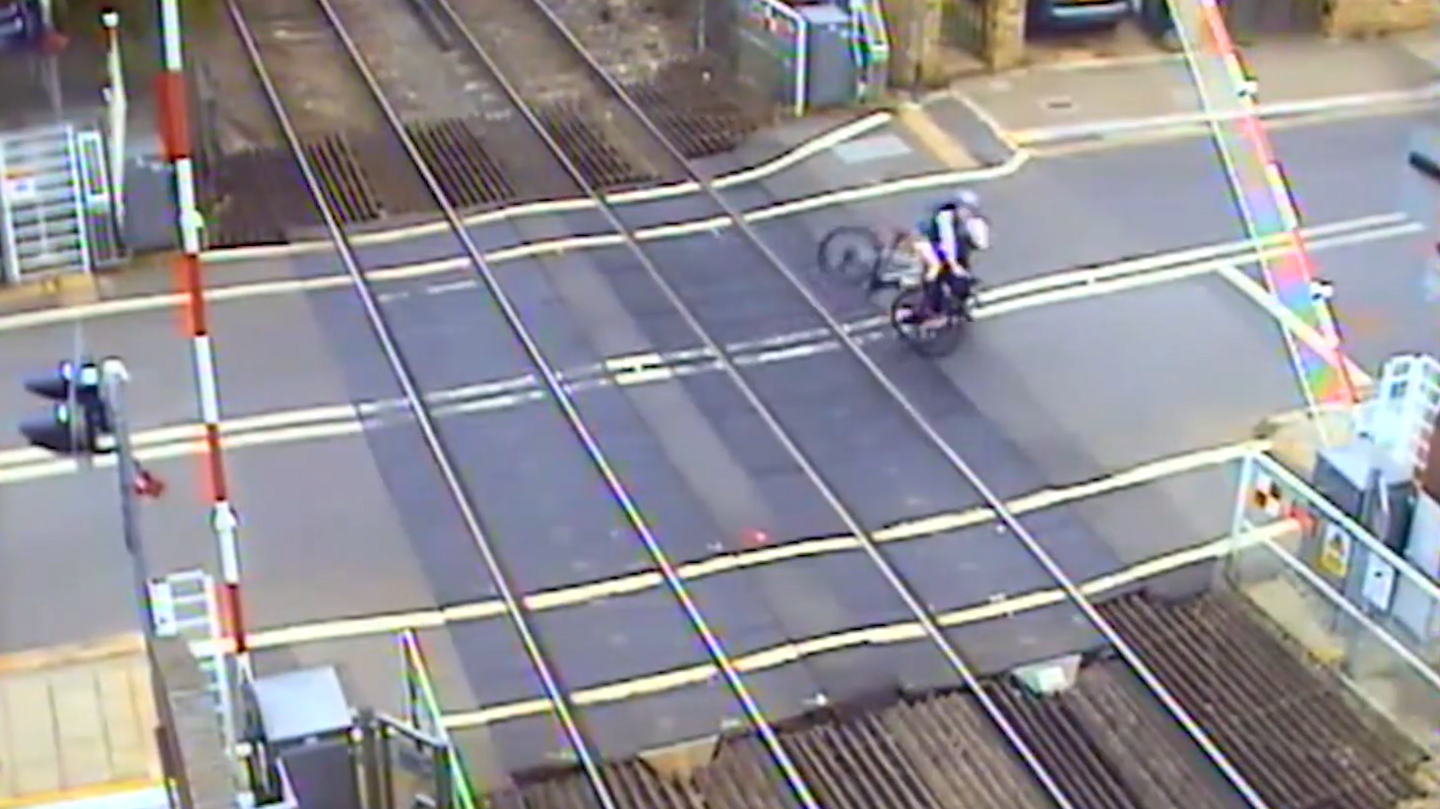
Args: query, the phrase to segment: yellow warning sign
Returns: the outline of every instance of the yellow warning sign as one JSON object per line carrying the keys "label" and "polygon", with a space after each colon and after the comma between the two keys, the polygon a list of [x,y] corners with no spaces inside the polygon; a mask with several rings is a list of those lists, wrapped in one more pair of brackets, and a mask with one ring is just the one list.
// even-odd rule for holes
{"label": "yellow warning sign", "polygon": [[1338,525],[1328,524],[1322,534],[1319,558],[1319,567],[1322,572],[1333,577],[1343,577],[1347,574],[1352,543],[1351,538]]}

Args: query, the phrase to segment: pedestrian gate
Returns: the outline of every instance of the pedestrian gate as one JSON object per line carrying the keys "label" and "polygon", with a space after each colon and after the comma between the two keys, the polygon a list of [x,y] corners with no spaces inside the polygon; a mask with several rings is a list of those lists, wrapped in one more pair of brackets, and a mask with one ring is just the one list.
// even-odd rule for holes
{"label": "pedestrian gate", "polygon": [[[156,626],[156,635],[162,638],[179,637],[192,647],[206,647],[206,653],[196,655],[198,667],[205,682],[205,690],[211,697],[210,709],[214,712],[223,750],[231,755],[236,750],[237,738],[233,706],[234,692],[225,655],[218,645],[222,635],[213,578],[201,570],[178,572],[150,583],[150,600]],[[234,779],[239,786],[241,770],[237,764],[231,767]]]}
{"label": "pedestrian gate", "polygon": [[66,274],[89,274],[95,267],[118,262],[122,254],[103,139],[97,131],[80,131],[67,124],[0,134],[0,270],[0,282],[14,284]]}

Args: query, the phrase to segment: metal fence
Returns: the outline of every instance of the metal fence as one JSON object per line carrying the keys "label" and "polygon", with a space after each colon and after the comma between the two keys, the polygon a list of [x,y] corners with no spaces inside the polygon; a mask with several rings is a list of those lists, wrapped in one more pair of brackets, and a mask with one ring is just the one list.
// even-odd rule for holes
{"label": "metal fence", "polygon": [[1234,511],[1231,546],[1221,565],[1222,580],[1252,603],[1317,662],[1334,673],[1359,698],[1428,750],[1440,739],[1440,680],[1433,664],[1440,658],[1440,588],[1283,465],[1261,453],[1242,462]]}

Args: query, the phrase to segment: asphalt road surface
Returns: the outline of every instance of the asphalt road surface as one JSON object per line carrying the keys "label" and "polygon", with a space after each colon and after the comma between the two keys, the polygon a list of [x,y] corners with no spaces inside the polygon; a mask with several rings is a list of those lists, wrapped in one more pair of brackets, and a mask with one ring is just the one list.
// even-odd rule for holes
{"label": "asphalt road surface", "polygon": [[[1300,405],[1273,321],[1214,275],[1025,310],[981,322],[964,351],[939,364],[919,360],[886,340],[865,349],[1002,497],[1103,477],[1155,458],[1242,439],[1260,417]],[[364,429],[235,449],[229,455],[242,530],[251,624],[261,627],[457,604],[494,596],[495,589],[414,423],[396,407],[363,407]],[[575,399],[601,450],[672,562],[692,561],[743,548],[756,530],[774,544],[843,532],[844,526],[724,375],[712,371],[653,386],[594,385]],[[1240,237],[1210,145],[1190,139],[1038,160],[982,189],[999,232],[982,271],[993,286],[1086,265]],[[439,432],[517,586],[531,593],[645,570],[652,564],[593,461],[553,406],[518,388],[507,401],[443,412]],[[849,357],[833,349],[748,364],[745,375],[867,528],[973,507],[979,498]],[[101,470],[0,485],[0,650],[52,644],[133,627],[109,476]],[[214,306],[226,414],[232,418],[325,404],[392,401],[401,393],[352,291],[252,298]],[[631,255],[611,247],[500,265],[500,281],[552,364],[571,370],[623,355],[693,349],[699,342]],[[906,618],[906,611],[866,559],[849,551],[706,577],[691,590],[729,650],[737,654]],[[1220,533],[1230,481],[1219,468],[1028,516],[1025,522],[1074,577],[1084,578]],[[465,271],[379,285],[386,316],[420,390],[430,394],[524,375],[532,370],[487,293]],[[569,687],[582,688],[703,662],[707,657],[665,591],[653,588],[540,613],[537,619]],[[1400,117],[1289,128],[1274,135],[1308,225],[1396,211],[1405,190],[1401,147],[1416,121]],[[649,243],[647,253],[721,343],[816,328],[820,320],[734,232],[720,231]],[[932,609],[951,609],[1046,586],[1045,575],[1010,536],[983,525],[894,546],[886,552]],[[1383,323],[1351,322],[1356,356],[1370,366],[1397,348],[1423,346],[1434,312],[1415,299],[1417,241],[1399,237],[1318,254],[1342,297]],[[761,705],[778,716],[888,685],[954,682],[934,651],[913,644],[817,656],[752,677]],[[133,405],[140,430],[187,421],[192,411],[188,353],[172,314],[156,312],[85,322],[86,344],[127,358],[137,375]],[[533,697],[540,691],[505,623],[490,619],[428,633],[447,706],[458,711]],[[737,711],[715,681],[592,711],[592,726],[609,755],[705,733]],[[840,319],[873,314],[863,297],[810,271],[817,237],[839,222],[910,221],[929,195],[919,193],[762,224],[758,231]],[[214,551],[193,481],[193,456],[151,462],[172,487],[166,500],[145,507],[147,542],[157,571],[209,564]],[[1072,611],[1061,608],[952,631],[966,654],[984,667],[1003,667],[1091,642]],[[6,332],[0,373],[11,380],[72,351],[72,325]],[[601,232],[592,214],[475,230],[486,249],[564,232]],[[536,761],[559,742],[544,717],[505,722],[503,754],[515,766]],[[673,221],[714,212],[691,199],[626,208],[627,221]],[[730,193],[747,207],[790,197],[781,178]],[[300,278],[335,272],[334,260],[313,256],[289,264]],[[393,264],[409,247],[366,248],[365,258]],[[453,256],[454,246],[431,238],[414,255]],[[16,412],[24,399],[0,390],[0,412]],[[383,637],[345,653],[374,659]],[[287,650],[263,662],[292,663],[308,654]]]}

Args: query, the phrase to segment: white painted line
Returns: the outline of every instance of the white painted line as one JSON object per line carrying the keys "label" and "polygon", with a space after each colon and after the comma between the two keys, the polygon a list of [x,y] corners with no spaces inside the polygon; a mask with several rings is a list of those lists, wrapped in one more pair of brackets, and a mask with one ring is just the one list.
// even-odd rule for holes
{"label": "white painted line", "polygon": [[[386,634],[408,629],[434,628],[457,622],[503,618],[506,614],[504,604],[493,598],[443,608],[310,622],[259,629],[249,637],[253,649],[274,649],[300,644]],[[1236,462],[1249,453],[1266,449],[1269,442],[1251,440],[1157,459],[1096,480],[1038,491],[1013,499],[1007,504],[1012,512],[1023,515],[1152,483],[1165,479]],[[860,541],[852,535],[833,535],[726,552],[679,566],[680,578],[691,581],[728,572],[765,566],[789,560],[860,550]],[[526,606],[535,612],[580,606],[593,601],[661,587],[664,582],[656,571],[645,571],[525,595]],[[911,542],[994,522],[994,512],[985,507],[974,508],[895,523],[873,533],[880,543]],[[199,653],[214,651],[216,641],[192,644]]]}
{"label": "white painted line", "polygon": [[[983,169],[941,172],[894,180],[862,187],[829,192],[753,209],[741,214],[747,222],[756,223],[839,205],[967,182],[986,181],[1016,173],[1030,157],[1028,152],[1019,152],[1005,164]],[[168,293],[101,302],[62,309],[49,309],[0,317],[0,333],[59,324],[70,324],[77,320],[130,314],[174,307],[182,301],[178,294]],[[206,292],[207,301],[214,303],[274,295],[285,295],[351,287],[349,275],[338,273],[316,278],[270,281],[213,287]],[[507,247],[485,253],[483,259],[493,265],[515,260],[589,249],[624,246],[625,241],[615,233],[561,238]],[[366,272],[372,281],[379,283],[410,280],[467,269],[471,260],[456,257],[375,269]],[[641,242],[716,231],[734,226],[726,216],[672,223],[637,230],[634,235]]]}
{"label": "white painted line", "polygon": [[[1010,133],[1015,143],[1023,147],[1032,148],[1080,140],[1089,140],[1161,130],[1203,126],[1213,121],[1237,120],[1248,113],[1230,111],[1218,114],[1207,110],[1128,119],[1117,119],[1014,131]],[[1440,99],[1440,83],[1414,89],[1365,93],[1258,105],[1258,113],[1262,119],[1286,118],[1366,110],[1377,107],[1423,104]]]}
{"label": "white painted line", "polygon": [[[1293,523],[1286,521],[1250,530],[1234,537],[1229,535],[1146,561],[1117,572],[1080,583],[1080,590],[1088,597],[1100,597],[1111,591],[1197,564],[1213,561],[1255,544],[1272,542],[1296,530]],[[902,622],[887,625],[859,628],[790,642],[776,647],[754,651],[735,658],[732,664],[744,674],[771,669],[811,657],[862,646],[885,646],[924,639],[924,632],[917,622]],[[577,705],[592,706],[658,694],[711,681],[717,674],[713,664],[701,664],[659,672],[574,691],[571,696]],[[998,619],[1066,602],[1070,596],[1058,589],[1045,589],[1009,597],[1004,597],[935,615],[936,621],[947,629]],[[453,730],[488,725],[520,718],[545,715],[552,709],[546,699],[532,698],[482,706],[478,709],[448,713],[441,718],[445,728]]]}
{"label": "white painted line", "polygon": [[[884,125],[893,117],[887,112],[876,112],[818,136],[769,161],[712,179],[712,187],[726,189],[768,178],[811,158],[843,142]],[[523,204],[465,217],[465,224],[474,226],[503,221],[514,221],[520,218],[595,209],[592,199],[573,198]],[[317,240],[301,243],[220,249],[206,252],[202,259],[207,263],[227,263],[279,258],[333,249],[329,241]],[[371,246],[449,232],[449,224],[442,220],[413,226],[357,235],[351,240],[357,247]],[[689,181],[659,187],[623,192],[607,196],[607,202],[619,205],[670,198],[696,192],[700,187]]]}
{"label": "white painted line", "polygon": [[[987,319],[1037,307],[1081,300],[1216,273],[1235,273],[1248,282],[1234,267],[1237,262],[1255,260],[1255,254],[1246,254],[1244,242],[1179,251],[1047,276],[985,290],[976,309],[976,319]],[[230,449],[358,435],[365,429],[367,420],[404,409],[399,401],[328,405],[232,419],[222,424],[224,445]],[[561,377],[576,391],[602,386],[648,384],[718,368],[703,349],[690,348],[664,354],[652,352],[604,359],[594,367],[567,370]],[[430,398],[440,416],[494,411],[544,399],[545,395],[532,374],[439,391]],[[1423,225],[1395,214],[1328,224],[1311,229],[1311,250],[1318,251],[1421,232]],[[786,361],[839,349],[824,330],[806,330],[729,345],[744,365]],[[40,449],[23,447],[0,450],[0,486],[74,473],[79,468],[71,461],[56,459]],[[185,425],[139,431],[134,438],[140,460],[163,460],[198,452],[202,435],[199,426]],[[847,325],[863,341],[889,336],[885,317],[876,315]],[[1357,383],[1368,379],[1360,369],[1355,369]],[[1175,259],[1191,261],[1175,265]]]}

